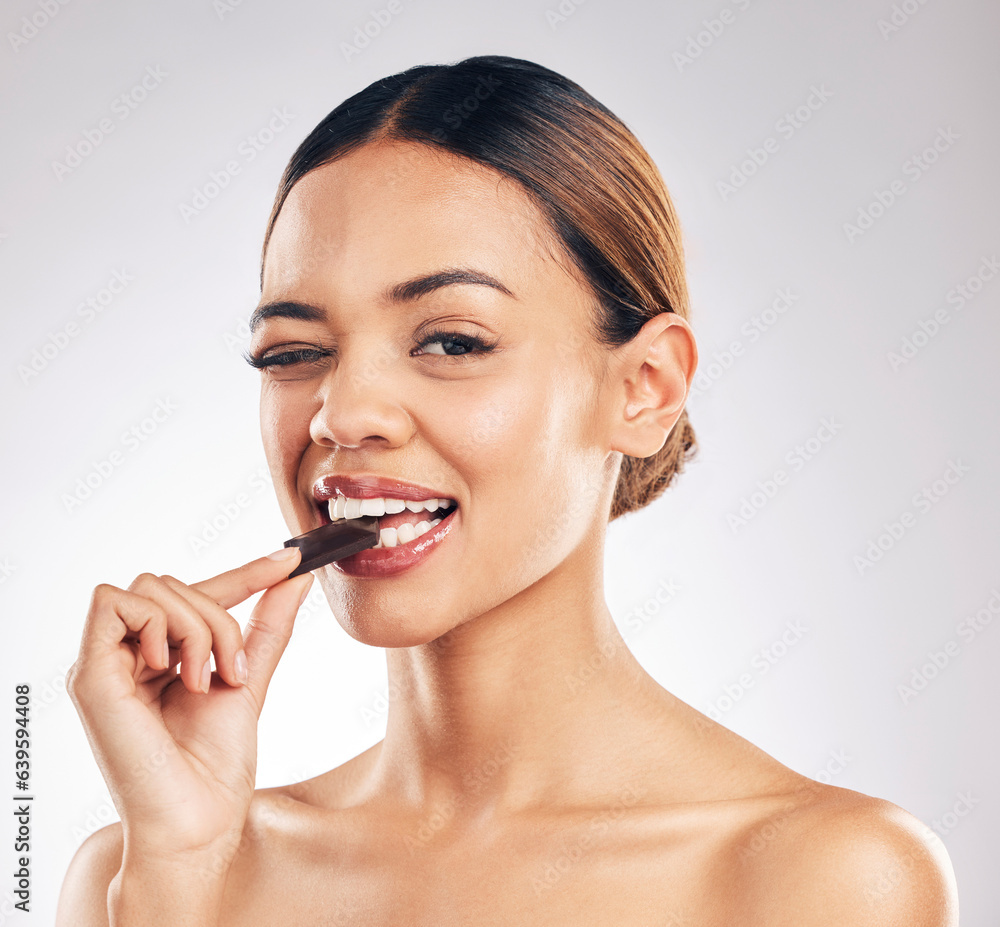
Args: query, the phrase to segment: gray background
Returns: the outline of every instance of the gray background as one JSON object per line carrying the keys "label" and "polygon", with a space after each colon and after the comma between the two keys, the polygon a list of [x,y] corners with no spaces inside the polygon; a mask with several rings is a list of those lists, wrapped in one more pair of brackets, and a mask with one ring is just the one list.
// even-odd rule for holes
{"label": "gray background", "polygon": [[[384,0],[333,3],[183,0],[160,5],[72,0],[48,18],[40,2],[9,1],[0,12],[3,150],[0,250],[4,306],[0,339],[4,502],[0,589],[4,623],[3,694],[12,701],[15,682],[33,684],[34,912],[19,922],[50,924],[64,871],[83,836],[116,816],[62,680],[76,653],[90,591],[100,581],[124,586],[146,569],[195,581],[277,548],[288,534],[265,481],[256,413],[257,377],[238,357],[257,292],[259,245],[280,172],[298,141],[338,102],[376,78],[416,64],[497,52],[535,59],[575,79],[628,122],[661,167],[684,226],[701,365],[690,409],[701,455],[664,499],[609,528],[607,599],[637,657],[662,684],[803,773],[894,801],[939,830],[956,865],[965,925],[998,924],[995,881],[1000,823],[996,726],[1000,597],[996,316],[1000,279],[969,281],[998,255],[996,5],[979,0],[813,3],[772,0],[659,4],[622,0],[469,2],[401,0],[365,47],[345,52]],[[261,723],[260,786],[300,780],[348,759],[382,737],[387,699],[383,654],[349,639],[314,589],[273,682]],[[181,213],[231,160],[240,170],[195,215]],[[95,314],[80,309],[118,274],[129,282]],[[69,171],[54,167],[89,134],[100,142]],[[11,872],[11,816],[4,814],[2,873]],[[12,922],[7,874],[0,878],[0,925]],[[857,561],[894,521],[878,562]],[[2,738],[0,769],[13,770],[12,736]],[[265,132],[277,107],[286,123],[272,138]],[[89,473],[97,488],[67,504]],[[793,132],[784,116],[809,102]],[[957,286],[979,290],[959,308]],[[908,337],[911,357],[892,365]],[[746,181],[727,193],[733,169]]]}

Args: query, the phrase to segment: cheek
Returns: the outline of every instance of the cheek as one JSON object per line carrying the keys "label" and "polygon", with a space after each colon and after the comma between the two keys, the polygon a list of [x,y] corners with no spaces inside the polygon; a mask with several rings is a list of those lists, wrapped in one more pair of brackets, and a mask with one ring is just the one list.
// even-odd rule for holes
{"label": "cheek", "polygon": [[271,387],[265,384],[262,388],[260,407],[261,434],[266,458],[283,511],[290,496],[294,496],[296,489],[296,478],[300,460],[310,443],[309,427],[312,415],[308,402],[296,401],[289,390]]}
{"label": "cheek", "polygon": [[561,559],[577,544],[592,523],[594,506],[601,490],[603,452],[592,403],[594,383],[588,370],[570,363],[554,364],[550,360],[547,366],[541,362],[533,368],[538,370],[530,403],[524,412],[516,454],[509,459],[522,461],[515,472],[519,487],[531,500],[527,522],[532,535],[530,548],[541,562]]}
{"label": "cheek", "polygon": [[553,506],[563,507],[577,482],[585,440],[580,381],[555,368],[547,357],[540,356],[518,368],[515,375],[507,375],[450,394],[445,408],[424,423],[431,444],[440,449],[469,488],[478,512],[488,512],[490,518],[500,517],[521,499],[533,498],[531,510],[541,512]]}
{"label": "cheek", "polygon": [[498,487],[509,481],[516,466],[523,462],[532,442],[537,440],[539,413],[537,387],[528,378],[504,376],[479,383],[472,389],[456,390],[449,395],[447,404],[428,426],[436,433],[431,442],[444,451],[474,496],[494,493]]}

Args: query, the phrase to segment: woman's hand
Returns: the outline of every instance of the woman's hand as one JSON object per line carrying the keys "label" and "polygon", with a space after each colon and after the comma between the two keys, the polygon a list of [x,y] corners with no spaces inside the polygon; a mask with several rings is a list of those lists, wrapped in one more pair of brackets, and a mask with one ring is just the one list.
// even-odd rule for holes
{"label": "woman's hand", "polygon": [[[78,658],[67,674],[67,686],[121,818],[125,842],[125,858],[170,861],[210,857],[224,874],[237,850],[255,787],[257,724],[271,676],[289,640],[295,615],[311,584],[312,574],[285,579],[298,563],[300,551],[294,546],[190,586],[170,576],[139,575],[127,591],[104,583],[94,590]],[[253,611],[244,637],[236,620],[225,610],[266,589]],[[210,673],[209,654],[214,653],[217,671]]]}

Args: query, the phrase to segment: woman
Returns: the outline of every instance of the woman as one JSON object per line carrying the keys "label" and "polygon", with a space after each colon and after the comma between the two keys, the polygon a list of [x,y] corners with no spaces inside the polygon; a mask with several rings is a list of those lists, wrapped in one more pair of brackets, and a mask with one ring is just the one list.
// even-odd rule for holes
{"label": "woman", "polygon": [[[562,76],[523,60],[481,56],[450,66],[418,67],[375,83],[331,112],[298,148],[282,180],[263,246],[261,303],[253,315],[250,363],[261,370],[261,432],[283,515],[295,535],[383,499],[380,545],[315,571],[337,619],[354,639],[387,649],[391,703],[385,739],[339,768],[293,786],[254,790],[256,718],[312,576],[288,578],[300,555],[291,547],[195,585],[143,573],[127,590],[98,586],[68,684],[123,821],[87,839],[69,869],[58,910],[61,924],[452,924],[957,924],[954,878],[942,844],[915,819],[890,803],[804,778],[676,698],[648,676],[625,646],[603,599],[604,526],[656,499],[680,472],[695,443],[683,406],[696,366],[677,221],[658,172],[637,140],[610,112]],[[225,610],[264,589],[244,635]]]}

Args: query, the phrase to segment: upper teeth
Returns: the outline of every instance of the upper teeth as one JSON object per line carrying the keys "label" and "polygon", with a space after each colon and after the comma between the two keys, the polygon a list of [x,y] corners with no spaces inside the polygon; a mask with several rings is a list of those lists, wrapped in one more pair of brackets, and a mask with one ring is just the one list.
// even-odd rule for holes
{"label": "upper teeth", "polygon": [[361,499],[339,496],[329,501],[329,515],[332,520],[357,518],[365,516],[380,516],[400,513],[405,509],[415,513],[423,511],[434,512],[441,508],[445,508],[452,504],[450,499],[442,498],[434,498],[415,501],[381,497]]}

